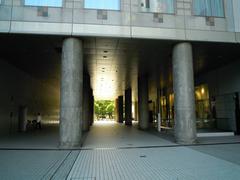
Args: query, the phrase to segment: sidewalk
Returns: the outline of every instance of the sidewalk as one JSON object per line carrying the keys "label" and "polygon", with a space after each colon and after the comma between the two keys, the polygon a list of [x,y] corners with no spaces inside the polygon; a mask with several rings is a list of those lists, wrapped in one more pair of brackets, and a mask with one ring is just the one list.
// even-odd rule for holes
{"label": "sidewalk", "polygon": [[[109,180],[113,179],[120,180],[127,179],[132,180],[136,179],[157,180],[220,180],[233,180],[240,179],[240,156],[238,153],[240,149],[240,144],[226,145],[219,145],[209,146],[213,148],[203,146],[191,147],[156,147],[159,146],[177,145],[172,142],[166,140],[149,133],[122,125],[114,124],[95,124],[88,136],[84,145],[85,148],[93,148],[90,150],[85,150],[81,151],[68,177],[68,180],[75,179],[86,179]],[[225,148],[231,148],[230,152],[225,150]],[[217,148],[218,152],[214,153]]]}
{"label": "sidewalk", "polygon": [[[93,179],[100,180],[142,180],[210,180],[233,180],[240,179],[240,143],[237,143],[238,137],[230,144],[205,145],[191,146],[180,146],[166,139],[161,135],[158,136],[154,133],[147,132],[138,130],[135,126],[131,127],[127,127],[123,124],[111,123],[95,123],[85,140],[82,150],[71,151],[51,150],[0,150],[0,179],[7,180],[23,180],[54,179],[59,180],[63,179],[74,180],[89,180]],[[204,142],[225,142],[215,138],[209,140],[205,139]]]}

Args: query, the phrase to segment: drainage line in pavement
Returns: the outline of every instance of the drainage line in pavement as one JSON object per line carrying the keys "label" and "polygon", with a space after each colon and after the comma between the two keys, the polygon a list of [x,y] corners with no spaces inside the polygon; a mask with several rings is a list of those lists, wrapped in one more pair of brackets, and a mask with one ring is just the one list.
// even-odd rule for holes
{"label": "drainage line in pavement", "polygon": [[[60,166],[64,160],[65,162],[65,160],[69,155],[71,152],[71,151],[67,153],[63,159],[58,160],[54,161],[56,162],[54,163],[48,168],[47,172],[43,174],[42,178],[39,179],[43,180],[47,178],[45,177],[48,176],[48,175],[51,171],[56,165],[59,161],[61,161]],[[55,169],[53,174],[55,174],[55,170],[56,171]],[[52,178],[52,175],[51,176]]]}
{"label": "drainage line in pavement", "polygon": [[[67,155],[62,161],[58,167],[56,169],[52,175],[51,174],[50,180],[52,180],[52,179],[59,169],[70,155],[72,152],[71,150]],[[54,166],[53,165],[53,167],[54,167]]]}
{"label": "drainage line in pavement", "polygon": [[80,152],[79,150],[78,154],[75,159],[71,166],[71,167],[66,177],[67,180],[69,176],[71,171],[75,164],[79,156]]}

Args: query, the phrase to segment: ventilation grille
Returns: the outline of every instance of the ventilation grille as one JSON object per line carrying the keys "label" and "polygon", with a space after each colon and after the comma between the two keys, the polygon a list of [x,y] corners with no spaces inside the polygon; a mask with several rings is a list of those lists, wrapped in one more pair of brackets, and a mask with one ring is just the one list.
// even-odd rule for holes
{"label": "ventilation grille", "polygon": [[159,13],[154,13],[153,16],[153,21],[159,23],[163,23],[163,15]]}
{"label": "ventilation grille", "polygon": [[37,16],[48,17],[48,7],[38,7],[37,10]]}
{"label": "ventilation grille", "polygon": [[206,17],[206,25],[209,26],[215,26],[215,22],[214,17]]}
{"label": "ventilation grille", "polygon": [[108,15],[106,10],[98,10],[97,13],[97,19],[107,20],[108,19]]}

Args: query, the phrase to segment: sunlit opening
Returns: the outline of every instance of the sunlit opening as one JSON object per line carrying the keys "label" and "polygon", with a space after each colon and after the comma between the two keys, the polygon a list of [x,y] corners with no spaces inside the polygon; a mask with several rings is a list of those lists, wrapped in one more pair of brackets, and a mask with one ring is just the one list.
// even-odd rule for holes
{"label": "sunlit opening", "polygon": [[116,121],[110,121],[102,120],[98,120],[100,121],[95,121],[95,124],[98,125],[112,125],[116,123]]}
{"label": "sunlit opening", "polygon": [[96,100],[94,103],[94,120],[96,121],[107,122],[114,121],[115,119],[115,106],[114,101],[108,100]]}

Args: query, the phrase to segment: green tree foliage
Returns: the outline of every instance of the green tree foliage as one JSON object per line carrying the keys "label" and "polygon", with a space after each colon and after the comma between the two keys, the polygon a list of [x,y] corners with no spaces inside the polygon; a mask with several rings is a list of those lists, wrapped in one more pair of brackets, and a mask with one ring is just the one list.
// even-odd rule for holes
{"label": "green tree foliage", "polygon": [[104,118],[114,119],[113,118],[114,106],[114,102],[109,100],[97,100],[99,101],[95,101],[94,104],[95,116],[96,114],[97,119]]}

